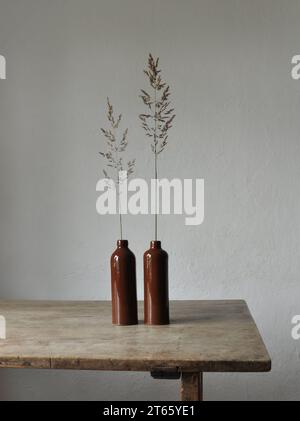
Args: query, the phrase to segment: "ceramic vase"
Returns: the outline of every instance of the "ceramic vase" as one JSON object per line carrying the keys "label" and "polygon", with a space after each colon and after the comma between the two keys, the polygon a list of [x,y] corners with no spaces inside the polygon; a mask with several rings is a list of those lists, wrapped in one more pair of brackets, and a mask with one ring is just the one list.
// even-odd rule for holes
{"label": "ceramic vase", "polygon": [[136,263],[134,254],[128,247],[128,240],[117,240],[117,247],[111,257],[111,282],[112,304],[112,323],[116,325],[133,325],[138,323],[137,304],[136,279]]}
{"label": "ceramic vase", "polygon": [[148,325],[162,325],[169,324],[169,302],[168,279],[168,253],[162,249],[160,241],[151,241],[149,250],[144,253],[144,322]]}

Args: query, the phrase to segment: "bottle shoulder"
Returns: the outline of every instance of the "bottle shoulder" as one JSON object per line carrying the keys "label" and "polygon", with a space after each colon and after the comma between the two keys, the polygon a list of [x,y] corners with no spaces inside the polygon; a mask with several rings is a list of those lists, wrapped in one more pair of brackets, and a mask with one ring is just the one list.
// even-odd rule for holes
{"label": "bottle shoulder", "polygon": [[159,256],[167,258],[168,257],[168,253],[165,250],[161,249],[154,249],[150,248],[144,252],[144,258],[149,257],[155,256]]}
{"label": "bottle shoulder", "polygon": [[135,256],[133,252],[128,248],[118,248],[112,253],[111,258],[111,259],[120,258],[131,258],[135,259]]}

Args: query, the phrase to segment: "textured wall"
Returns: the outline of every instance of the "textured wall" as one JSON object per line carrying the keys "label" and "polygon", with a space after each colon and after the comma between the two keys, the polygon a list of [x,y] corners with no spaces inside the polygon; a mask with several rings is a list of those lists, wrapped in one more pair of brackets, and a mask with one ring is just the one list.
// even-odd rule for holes
{"label": "textured wall", "polygon": [[[181,216],[163,216],[160,236],[170,256],[170,286],[172,299],[231,298],[246,298],[273,358],[273,371],[269,374],[210,374],[205,376],[205,399],[299,399],[300,377],[300,343],[291,339],[291,316],[300,313],[299,256],[300,215],[299,114],[300,82],[290,79],[291,57],[300,51],[300,4],[298,0],[159,0],[0,0],[0,51],[7,59],[7,81],[0,81],[0,293],[1,298],[110,299],[108,260],[118,235],[116,221],[113,216],[99,217],[95,210],[97,180],[101,174],[101,162],[98,156],[103,140],[98,134],[104,118],[105,97],[109,95],[126,120],[130,131],[130,154],[137,157],[137,176],[150,178],[152,169],[151,151],[136,118],[142,107],[137,97],[139,88],[145,84],[142,68],[149,51],[161,57],[161,63],[172,88],[177,115],[169,146],[160,161],[160,176],[205,179],[205,222],[200,227],[186,227]],[[55,372],[0,370],[0,394],[5,399],[177,399],[178,383],[152,380],[148,374]],[[139,295],[142,296],[142,255],[152,237],[152,218],[127,216],[125,230],[138,260]]]}

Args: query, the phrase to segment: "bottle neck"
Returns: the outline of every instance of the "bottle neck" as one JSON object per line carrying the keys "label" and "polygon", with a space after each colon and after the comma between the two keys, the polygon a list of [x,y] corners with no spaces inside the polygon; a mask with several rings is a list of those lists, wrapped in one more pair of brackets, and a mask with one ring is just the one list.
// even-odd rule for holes
{"label": "bottle neck", "polygon": [[128,240],[118,240],[117,243],[117,247],[120,248],[127,248],[128,246]]}
{"label": "bottle neck", "polygon": [[153,249],[161,249],[161,241],[160,241],[154,240],[156,241],[151,241],[150,244],[150,248]]}

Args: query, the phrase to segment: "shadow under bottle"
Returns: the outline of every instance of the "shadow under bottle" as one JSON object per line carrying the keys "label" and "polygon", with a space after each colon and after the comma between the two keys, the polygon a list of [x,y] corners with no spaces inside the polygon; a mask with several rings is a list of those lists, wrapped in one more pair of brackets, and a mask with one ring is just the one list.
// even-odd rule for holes
{"label": "shadow under bottle", "polygon": [[149,250],[144,253],[144,323],[150,325],[162,325],[169,324],[169,301],[168,278],[168,253],[161,248],[161,241],[151,241]]}

